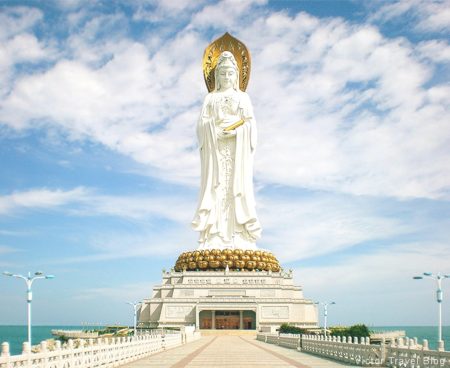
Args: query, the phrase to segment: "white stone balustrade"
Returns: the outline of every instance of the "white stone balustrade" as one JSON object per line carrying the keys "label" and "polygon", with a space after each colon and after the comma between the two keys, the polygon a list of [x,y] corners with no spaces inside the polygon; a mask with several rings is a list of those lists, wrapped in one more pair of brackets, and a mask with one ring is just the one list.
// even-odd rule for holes
{"label": "white stone balustrade", "polygon": [[371,345],[369,337],[357,339],[359,337],[337,337],[310,335],[273,334],[259,333],[257,339],[264,342],[278,345],[308,353],[332,359],[349,364],[361,366],[401,368],[450,368],[450,352],[444,350],[444,342],[440,340],[437,350],[429,350],[428,341],[424,339],[421,346],[416,338],[400,338],[392,340],[390,345],[386,345],[383,338],[380,345]]}
{"label": "white stone balustrade", "polygon": [[137,360],[156,353],[182,344],[188,341],[196,340],[200,337],[200,333],[192,331],[187,331],[183,333],[173,333],[162,335],[156,335],[152,334],[133,337],[105,338],[84,340],[77,341],[77,347],[73,340],[69,340],[64,348],[58,340],[53,351],[48,350],[47,341],[40,342],[40,353],[32,353],[28,343],[23,343],[23,351],[21,355],[10,356],[9,343],[5,342],[1,344],[0,368],[32,367],[35,368],[87,368],[100,367],[104,368],[115,367]]}

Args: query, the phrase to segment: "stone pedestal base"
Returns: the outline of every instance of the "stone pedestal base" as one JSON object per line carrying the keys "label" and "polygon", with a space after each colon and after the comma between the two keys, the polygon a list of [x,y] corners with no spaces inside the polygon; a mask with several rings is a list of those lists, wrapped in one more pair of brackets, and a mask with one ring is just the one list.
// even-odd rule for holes
{"label": "stone pedestal base", "polygon": [[254,271],[244,271],[232,270],[228,269],[213,271],[177,271],[163,272],[163,279],[161,285],[154,287],[152,297],[144,300],[139,313],[139,322],[140,326],[159,327],[177,327],[189,325],[194,325],[197,330],[224,331],[240,330],[273,332],[283,323],[289,323],[299,327],[314,328],[318,326],[318,316],[317,309],[311,300],[304,299],[301,286],[294,286],[292,272]]}

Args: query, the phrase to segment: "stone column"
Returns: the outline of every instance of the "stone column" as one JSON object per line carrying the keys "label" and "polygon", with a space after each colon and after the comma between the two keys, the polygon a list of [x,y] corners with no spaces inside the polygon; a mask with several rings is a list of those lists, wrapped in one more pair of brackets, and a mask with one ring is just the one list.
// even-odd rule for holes
{"label": "stone column", "polygon": [[243,310],[240,310],[239,313],[240,313],[239,318],[240,318],[239,323],[239,329],[242,330],[244,328],[243,323]]}
{"label": "stone column", "polygon": [[196,307],[196,317],[195,322],[196,326],[196,330],[199,330],[199,314],[200,312],[198,307]]}
{"label": "stone column", "polygon": [[216,323],[215,318],[215,310],[212,310],[211,312],[212,318],[212,322],[211,329],[215,330],[216,328],[215,321]]}

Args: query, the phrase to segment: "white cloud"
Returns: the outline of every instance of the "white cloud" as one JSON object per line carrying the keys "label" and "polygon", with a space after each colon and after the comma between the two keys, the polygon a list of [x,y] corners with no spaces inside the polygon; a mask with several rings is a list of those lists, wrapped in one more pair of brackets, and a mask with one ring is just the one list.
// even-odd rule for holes
{"label": "white cloud", "polygon": [[0,96],[4,96],[10,91],[15,71],[16,66],[22,64],[29,64],[51,59],[55,57],[55,50],[51,47],[40,41],[32,32],[32,27],[42,20],[43,16],[42,12],[34,8],[20,7],[13,7],[11,8],[5,8],[0,15],[0,24],[3,24],[0,28]]}
{"label": "white cloud", "polygon": [[137,282],[137,283],[118,285],[111,287],[101,287],[85,289],[81,291],[77,294],[72,296],[72,300],[78,301],[97,300],[101,299],[113,302],[120,302],[124,303],[127,301],[140,301],[151,294],[151,282]]}
{"label": "white cloud", "polygon": [[283,263],[336,253],[351,247],[364,248],[361,244],[367,242],[384,240],[416,230],[413,224],[406,225],[399,219],[385,217],[384,213],[377,213],[376,209],[363,200],[354,200],[350,201],[346,198],[319,197],[297,198],[291,195],[288,199],[278,199],[261,198],[260,215],[264,230],[260,246],[270,248]]}
{"label": "white cloud", "polygon": [[[198,233],[191,230],[189,225],[193,215],[195,204],[193,199],[179,194],[148,196],[141,195],[121,196],[103,195],[86,188],[76,188],[68,191],[43,189],[35,189],[23,192],[17,192],[0,199],[0,208],[2,213],[9,214],[26,209],[36,209],[59,210],[69,215],[87,218],[103,216],[114,217],[133,222],[138,227],[133,235],[121,233],[119,229],[106,232],[95,232],[88,241],[91,251],[89,255],[58,259],[57,263],[71,263],[104,261],[125,258],[164,256],[176,254],[186,249],[196,249]],[[387,239],[421,230],[417,223],[406,223],[400,220],[384,216],[383,211],[378,210],[365,200],[352,200],[328,196],[310,197],[300,197],[292,195],[287,199],[282,195],[275,197],[259,193],[258,198],[258,210],[264,230],[263,238],[257,245],[273,251],[282,262],[300,260],[337,252],[356,246],[363,248],[365,242]],[[170,221],[170,226],[164,225],[164,221]]]}
{"label": "white cloud", "polygon": [[167,1],[149,0],[131,4],[136,8],[133,14],[133,20],[157,23],[167,22],[168,19],[177,19],[178,23],[182,18],[188,18],[191,12],[202,7],[206,2],[205,0],[193,1],[187,0]]}
{"label": "white cloud", "polygon": [[86,188],[80,187],[68,191],[43,189],[34,189],[22,192],[15,192],[9,195],[1,196],[0,199],[0,214],[10,214],[21,209],[49,209],[61,206],[78,201],[82,197],[87,193]]}
{"label": "white cloud", "polygon": [[31,7],[20,6],[12,7],[6,7],[5,5],[0,13],[0,23],[2,26],[0,29],[0,39],[6,39],[12,36],[23,32],[30,29],[43,19],[43,13],[39,9]]}
{"label": "white cloud", "polygon": [[429,32],[438,31],[444,31],[449,29],[450,25],[450,2],[447,0],[434,0],[430,1],[426,0],[404,0],[400,1],[389,2],[378,9],[375,12],[371,17],[372,20],[385,22],[402,17],[411,17],[412,23],[415,25],[412,27],[419,31],[425,31]]}
{"label": "white cloud", "polygon": [[[450,178],[449,130],[448,90],[437,82],[427,85],[433,76],[433,65],[416,55],[427,53],[441,63],[446,55],[436,51],[438,46],[431,43],[415,45],[401,39],[387,39],[373,26],[350,24],[341,19],[321,19],[302,13],[291,16],[283,12],[264,13],[258,2],[225,2],[205,6],[193,12],[190,25],[170,39],[148,43],[133,41],[121,32],[114,32],[110,40],[96,38],[100,25],[110,29],[125,21],[120,13],[98,19],[93,16],[85,33],[69,36],[67,52],[73,59],[62,59],[46,71],[17,79],[0,107],[0,121],[14,129],[56,126],[71,139],[92,140],[146,165],[149,173],[162,179],[197,186],[199,168],[194,131],[204,89],[199,65],[204,46],[209,42],[203,37],[203,30],[212,27],[218,28],[218,14],[227,13],[227,28],[240,30],[237,34],[252,50],[253,70],[249,89],[258,119],[260,142],[255,163],[257,179],[262,184],[275,184],[364,195],[403,197],[448,198]],[[160,45],[156,50],[148,44]]]}
{"label": "white cloud", "polygon": [[[306,296],[323,301],[337,301],[331,312],[332,316],[332,324],[370,323],[374,325],[415,325],[420,321],[424,324],[434,324],[434,314],[424,316],[423,311],[433,308],[434,300],[435,284],[429,280],[416,281],[411,278],[428,271],[435,273],[447,273],[450,268],[450,262],[448,256],[448,245],[437,243],[409,243],[405,244],[392,244],[387,248],[382,248],[362,254],[355,253],[342,258],[337,262],[333,262],[320,266],[304,266],[294,270],[294,274],[299,283],[304,286]],[[448,290],[449,284],[444,284],[444,289]],[[449,314],[443,318],[450,318]]]}
{"label": "white cloud", "polygon": [[[12,247],[3,245],[0,245],[0,255],[5,254],[17,252],[18,250]],[[1,231],[0,233],[1,235]]]}
{"label": "white cloud", "polygon": [[435,63],[450,63],[450,46],[447,41],[441,40],[432,40],[430,41],[424,41],[418,44],[417,49],[421,56],[425,58],[431,59]]}

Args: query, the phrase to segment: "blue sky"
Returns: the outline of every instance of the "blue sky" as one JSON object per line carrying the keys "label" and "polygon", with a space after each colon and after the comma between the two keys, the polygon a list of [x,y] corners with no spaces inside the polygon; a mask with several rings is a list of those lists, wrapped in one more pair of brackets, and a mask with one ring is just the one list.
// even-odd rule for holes
{"label": "blue sky", "polygon": [[[170,269],[180,252],[196,248],[197,235],[188,226],[195,211],[200,169],[194,128],[206,91],[200,66],[204,47],[227,31],[246,43],[252,54],[252,71],[248,92],[253,102],[259,133],[255,164],[257,210],[263,226],[263,236],[258,246],[274,251],[286,269],[294,269],[296,282],[304,287],[305,296],[314,300],[338,302],[330,311],[329,324],[365,323],[371,325],[431,325],[436,323],[435,287],[431,280],[413,281],[411,277],[425,271],[450,273],[450,178],[449,47],[450,3],[446,1],[178,1],[0,1],[0,269],[20,273],[39,270],[57,275],[54,280],[35,282],[34,322],[38,324],[132,323],[132,310],[124,302],[150,297],[152,286],[160,281],[162,268]],[[0,324],[25,324],[25,284],[19,280],[0,277]],[[444,323],[450,324],[450,300],[444,300]],[[450,296],[450,281],[443,289]]]}

